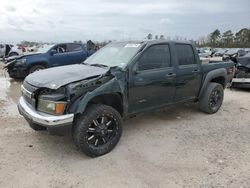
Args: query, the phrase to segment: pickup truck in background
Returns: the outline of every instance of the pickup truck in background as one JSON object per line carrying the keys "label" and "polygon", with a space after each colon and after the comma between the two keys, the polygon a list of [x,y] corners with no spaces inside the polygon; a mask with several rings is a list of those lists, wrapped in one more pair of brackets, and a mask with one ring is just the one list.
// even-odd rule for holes
{"label": "pickup truck in background", "polygon": [[36,72],[26,77],[23,83],[22,90],[22,96],[19,101],[18,106],[19,111],[29,123],[30,127],[36,131],[47,130],[55,134],[55,130],[70,130],[75,144],[78,148],[86,154],[92,157],[100,156],[109,152],[117,145],[122,133],[122,120],[143,112],[157,109],[178,103],[189,102],[198,102],[200,110],[209,114],[216,113],[220,108],[222,104],[224,95],[224,89],[232,79],[234,74],[234,63],[230,62],[221,62],[205,64],[203,65],[194,46],[188,42],[156,40],[158,41],[124,42],[114,42],[109,44],[98,51],[81,64],[53,68]]}
{"label": "pickup truck in background", "polygon": [[8,72],[10,77],[18,79],[26,77],[28,74],[44,69],[59,66],[75,64],[78,64],[82,62],[87,58],[95,52],[92,50],[88,50],[86,46],[82,44],[72,43],[60,43],[62,44],[50,45],[45,46],[39,49],[36,53],[24,55],[16,57],[9,59],[7,64],[6,64],[5,68]]}

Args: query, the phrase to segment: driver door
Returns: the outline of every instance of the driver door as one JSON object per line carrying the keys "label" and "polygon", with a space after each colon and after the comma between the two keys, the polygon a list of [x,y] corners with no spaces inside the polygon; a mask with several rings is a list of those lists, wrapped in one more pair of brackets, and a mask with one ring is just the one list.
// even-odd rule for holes
{"label": "driver door", "polygon": [[57,45],[51,50],[55,50],[57,52],[53,54],[50,54],[50,66],[53,67],[59,66],[66,65],[70,63],[70,59],[67,52],[67,45],[65,44],[59,44],[61,45]]}
{"label": "driver door", "polygon": [[153,45],[147,48],[143,53],[139,60],[136,64],[136,72],[130,72],[131,74],[129,77],[129,113],[137,113],[143,111],[149,110],[158,107],[163,106],[173,101],[175,92],[175,85],[176,75],[175,70],[171,62],[170,49],[168,44],[161,44],[157,45]]}

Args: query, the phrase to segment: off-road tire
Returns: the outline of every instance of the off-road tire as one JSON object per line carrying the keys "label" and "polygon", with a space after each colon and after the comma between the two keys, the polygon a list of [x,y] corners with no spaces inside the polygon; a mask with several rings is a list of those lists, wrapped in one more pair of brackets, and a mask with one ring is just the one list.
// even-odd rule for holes
{"label": "off-road tire", "polygon": [[29,125],[33,130],[38,131],[42,131],[47,129],[47,128],[37,124],[33,123],[29,123]]}
{"label": "off-road tire", "polygon": [[42,65],[35,65],[33,66],[29,69],[29,74],[31,74],[31,73],[47,68]]}
{"label": "off-road tire", "polygon": [[[223,102],[224,94],[224,90],[222,85],[220,84],[211,82],[210,84],[209,82],[206,89],[199,100],[199,107],[201,111],[211,114],[216,113],[220,108]],[[218,100],[216,104],[213,104],[213,98],[212,98],[215,92],[218,92],[219,98]]]}
{"label": "off-road tire", "polygon": [[[100,104],[92,104],[94,105],[90,105],[84,113],[78,117],[73,126],[72,134],[73,140],[77,147],[83,152],[87,155],[91,157],[97,157],[105,154],[109,152],[116,146],[120,139],[122,132],[122,119],[120,114],[113,108],[109,106]],[[99,141],[100,143],[103,142],[103,144],[99,146],[99,145],[95,146],[95,144],[90,144],[89,142],[93,140],[89,140],[91,136],[89,135],[91,134],[95,135],[93,139],[98,140],[100,139],[99,135],[96,136],[97,133],[92,133],[88,132],[93,124],[94,121],[98,121],[98,120],[98,118],[102,118],[103,117],[107,118],[106,119],[106,120],[112,121],[111,127],[115,127],[113,131],[115,132],[108,133],[108,128],[105,129],[107,129],[107,133],[105,134],[111,134],[110,138],[108,138],[106,143],[102,141]],[[98,128],[102,126],[98,122],[98,126],[95,127],[95,131],[92,132],[98,132],[96,131]],[[103,126],[110,126],[103,122]],[[102,134],[104,134],[103,131]]]}

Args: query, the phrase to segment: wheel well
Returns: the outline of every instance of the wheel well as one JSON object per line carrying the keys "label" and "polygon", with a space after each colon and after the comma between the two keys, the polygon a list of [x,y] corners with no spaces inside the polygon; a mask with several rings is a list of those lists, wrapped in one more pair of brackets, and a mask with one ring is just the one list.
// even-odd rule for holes
{"label": "wheel well", "polygon": [[29,68],[29,69],[35,66],[40,65],[45,67],[46,69],[48,67],[46,62],[37,62],[39,63],[31,64]]}
{"label": "wheel well", "polygon": [[121,94],[117,93],[112,93],[114,94],[105,94],[98,96],[97,96],[92,99],[91,100],[88,104],[88,105],[93,104],[104,104],[108,106],[110,106],[117,110],[120,114],[122,117],[123,115],[123,102]]}
{"label": "wheel well", "polygon": [[225,77],[220,76],[222,77],[217,77],[212,79],[211,82],[219,83],[220,84],[223,86],[224,89],[226,85],[225,81]]}
{"label": "wheel well", "polygon": [[8,55],[10,56],[11,54],[20,55],[16,52],[12,51],[11,53],[10,51]]}

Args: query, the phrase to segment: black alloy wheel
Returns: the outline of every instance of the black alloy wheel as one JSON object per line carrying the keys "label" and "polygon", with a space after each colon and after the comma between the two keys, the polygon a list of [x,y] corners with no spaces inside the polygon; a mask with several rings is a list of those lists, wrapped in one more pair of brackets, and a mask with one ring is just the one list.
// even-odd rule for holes
{"label": "black alloy wheel", "polygon": [[104,145],[105,144],[110,142],[116,135],[118,131],[118,123],[116,119],[112,116],[102,115],[93,120],[92,122],[89,126],[87,130],[87,143],[88,143],[90,147],[99,147]]}
{"label": "black alloy wheel", "polygon": [[120,113],[115,109],[109,106],[101,104],[92,104],[87,108],[85,112],[77,117],[74,123],[72,130],[72,134],[73,140],[76,146],[83,152],[89,156],[94,157],[100,156],[105,154],[109,152],[116,146],[120,139],[122,132],[122,119]]}

